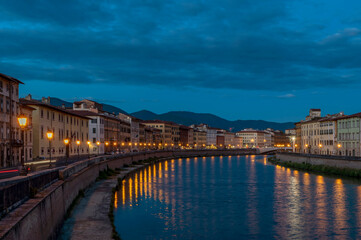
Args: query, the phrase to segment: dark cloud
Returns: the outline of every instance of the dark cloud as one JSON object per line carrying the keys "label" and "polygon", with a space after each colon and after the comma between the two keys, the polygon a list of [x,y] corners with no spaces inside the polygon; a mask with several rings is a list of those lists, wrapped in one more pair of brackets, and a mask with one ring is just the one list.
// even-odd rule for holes
{"label": "dark cloud", "polygon": [[221,1],[164,1],[160,0],[96,1],[38,1],[3,1],[0,5],[0,71],[25,81],[38,80],[65,82],[117,84],[115,83],[138,84],[152,84],[176,87],[192,87],[277,90],[284,91],[317,87],[335,87],[355,85],[359,84],[361,61],[361,28],[351,27],[336,29],[328,35],[320,33],[326,30],[326,23],[321,22],[303,26],[293,24],[291,1],[276,0],[270,1],[231,0]]}

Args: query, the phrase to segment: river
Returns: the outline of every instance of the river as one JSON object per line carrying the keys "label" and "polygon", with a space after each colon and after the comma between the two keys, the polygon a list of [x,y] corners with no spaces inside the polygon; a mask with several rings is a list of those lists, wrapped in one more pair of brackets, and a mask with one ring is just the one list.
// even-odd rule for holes
{"label": "river", "polygon": [[206,157],[174,159],[153,164],[144,168],[123,181],[119,190],[115,195],[115,228],[123,240],[140,239],[302,239],[330,238],[343,239],[348,238],[355,239],[361,237],[361,182],[348,180],[303,172],[273,165],[267,162],[267,156],[229,156],[225,157]]}

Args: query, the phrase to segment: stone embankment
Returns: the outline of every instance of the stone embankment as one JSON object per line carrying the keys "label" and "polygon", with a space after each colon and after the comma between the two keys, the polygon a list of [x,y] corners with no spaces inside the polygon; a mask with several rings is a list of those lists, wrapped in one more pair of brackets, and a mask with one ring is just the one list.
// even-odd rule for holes
{"label": "stone embankment", "polygon": [[295,168],[301,170],[341,176],[361,178],[361,157],[343,156],[336,156],[318,155],[310,154],[288,153],[277,153],[275,157],[269,159],[270,162],[287,167]]}
{"label": "stone embankment", "polygon": [[165,151],[143,152],[124,155],[103,156],[81,161],[68,166],[36,173],[32,175],[24,177],[18,177],[14,179],[0,181],[0,207],[3,214],[0,223],[0,239],[55,239],[61,227],[67,213],[77,196],[94,183],[98,177],[100,172],[109,169],[113,169],[121,168],[125,165],[130,165],[139,161],[151,158],[168,158],[200,156],[236,155],[256,154],[256,149],[240,149],[238,150],[211,150]]}

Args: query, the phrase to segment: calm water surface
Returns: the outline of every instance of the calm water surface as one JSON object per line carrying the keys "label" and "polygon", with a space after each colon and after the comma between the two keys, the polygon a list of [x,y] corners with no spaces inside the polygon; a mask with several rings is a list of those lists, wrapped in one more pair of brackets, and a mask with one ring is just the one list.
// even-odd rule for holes
{"label": "calm water surface", "polygon": [[330,239],[354,239],[361,238],[361,189],[360,182],[356,182],[307,173],[269,164],[266,156],[240,156],[236,157],[219,157],[176,159],[154,164],[149,166],[125,180],[116,195],[115,208],[115,225],[123,240],[138,239],[295,239],[315,238]]}

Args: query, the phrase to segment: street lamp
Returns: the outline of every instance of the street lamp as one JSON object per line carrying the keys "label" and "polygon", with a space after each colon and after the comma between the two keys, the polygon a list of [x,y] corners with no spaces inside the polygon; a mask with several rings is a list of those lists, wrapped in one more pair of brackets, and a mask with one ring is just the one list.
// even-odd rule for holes
{"label": "street lamp", "polygon": [[90,158],[90,148],[91,142],[89,141],[87,141],[88,149],[88,158]]}
{"label": "street lamp", "polygon": [[25,131],[28,121],[27,117],[25,115],[21,115],[18,117],[18,121],[20,128],[21,126],[23,137],[23,156],[21,158],[21,164],[20,175],[22,175],[26,176],[27,174],[27,172],[25,168],[26,155],[25,152]]}
{"label": "street lamp", "polygon": [[77,140],[76,143],[78,147],[77,146],[78,156],[78,160],[79,162],[80,154],[80,148],[79,148],[81,143],[80,140]]}
{"label": "street lamp", "polygon": [[[341,144],[337,144],[338,149],[339,149],[343,146]],[[342,155],[340,150],[339,153],[341,155]]]}
{"label": "street lamp", "polygon": [[100,142],[98,141],[96,142],[98,150],[98,155],[100,155]]}
{"label": "street lamp", "polygon": [[49,168],[53,167],[52,166],[51,161],[51,149],[52,151],[51,147],[51,143],[53,138],[53,132],[49,130],[48,130],[46,134],[47,138],[49,141]]}
{"label": "street lamp", "polygon": [[106,150],[109,144],[109,142],[105,142],[105,147],[106,145],[105,152],[108,152]]}
{"label": "street lamp", "polygon": [[66,166],[68,164],[69,152],[69,146],[70,140],[68,139],[64,139],[64,143],[66,147]]}

